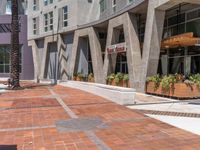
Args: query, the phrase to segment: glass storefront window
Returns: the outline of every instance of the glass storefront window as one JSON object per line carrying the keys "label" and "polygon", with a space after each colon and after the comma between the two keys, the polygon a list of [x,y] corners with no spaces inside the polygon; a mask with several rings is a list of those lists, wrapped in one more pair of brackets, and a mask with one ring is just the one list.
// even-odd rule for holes
{"label": "glass storefront window", "polygon": [[127,60],[126,53],[118,53],[117,55],[117,59],[116,64],[115,73],[118,73],[119,72],[127,74],[128,73],[128,69]]}
{"label": "glass storefront window", "polygon": [[[10,71],[10,46],[8,45],[0,45],[0,73],[9,73]],[[21,71],[21,62],[22,64],[21,56],[21,52],[20,55],[20,73]],[[20,53],[22,48],[22,46],[20,49]]]}
{"label": "glass storefront window", "polygon": [[191,21],[186,24],[186,31],[189,32],[193,32],[195,37],[200,37],[200,26],[199,28],[200,23],[200,19],[192,21]]}

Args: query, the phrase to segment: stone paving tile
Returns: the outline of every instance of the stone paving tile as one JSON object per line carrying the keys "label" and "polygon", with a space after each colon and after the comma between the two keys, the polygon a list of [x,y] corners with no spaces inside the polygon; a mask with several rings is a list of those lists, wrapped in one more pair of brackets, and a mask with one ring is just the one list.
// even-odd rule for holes
{"label": "stone paving tile", "polygon": [[73,150],[71,149],[78,150],[99,150],[96,145],[89,140],[85,135],[83,132],[65,133],[58,133],[58,131],[54,128],[50,128],[46,129],[43,129],[31,130],[12,132],[0,132],[0,138],[1,136],[0,145],[16,145],[17,143],[17,148],[20,150],[28,150],[32,149],[39,150],[51,150],[51,149],[55,150],[59,150],[63,149],[68,150],[68,149]]}
{"label": "stone paving tile", "polygon": [[[2,94],[4,96],[0,97],[0,108],[7,108],[6,110],[0,109],[0,145],[10,145],[17,146],[18,150],[99,150],[100,148],[89,138],[86,133],[81,131],[71,132],[59,132],[57,128],[54,127],[56,121],[71,119],[67,113],[58,103],[53,95],[49,91],[48,87],[25,82],[21,84],[26,87],[26,89]],[[108,126],[108,128],[102,128],[94,129],[93,131],[97,137],[101,140],[109,147],[114,150],[191,150],[199,150],[200,144],[200,137],[187,132],[146,116],[140,112],[134,111],[127,108],[108,101],[106,99],[78,90],[57,86],[51,86],[51,88],[79,118],[86,117],[100,117]],[[9,129],[4,132],[3,129]],[[39,96],[37,98],[33,96]]]}
{"label": "stone paving tile", "polygon": [[[93,95],[77,90],[67,88],[63,89],[62,93],[65,90],[70,93],[68,98],[65,98],[65,102],[72,110],[74,112],[80,117],[91,116],[97,116],[102,118],[106,122],[111,126],[107,129],[102,129],[95,132],[97,136],[105,142],[111,149],[122,150],[162,150],[180,150],[190,147],[190,149],[199,149],[200,143],[200,137],[196,135],[190,133],[176,128],[156,120],[147,117],[143,114],[129,109],[123,106],[118,105],[113,103],[106,103],[106,100],[100,97],[96,98],[98,102],[102,101],[106,104],[100,104],[100,103],[95,104],[91,105],[94,99]],[[86,102],[86,105],[80,105],[81,101]],[[192,140],[194,145],[191,146],[188,142]]]}
{"label": "stone paving tile", "polygon": [[5,93],[1,93],[1,95],[0,99],[3,99],[4,97],[4,100],[10,98],[8,97],[13,98],[15,98],[19,96],[22,97],[27,97],[27,98],[31,96],[44,96],[51,95],[49,91],[46,89],[34,89],[34,92],[33,89],[29,89],[27,90],[22,90],[9,92]]}
{"label": "stone paving tile", "polygon": [[12,104],[11,107],[12,108],[29,108],[44,107],[56,107],[61,105],[56,101],[56,99],[54,98],[33,98],[29,99],[15,99]]}
{"label": "stone paving tile", "polygon": [[16,109],[4,110],[0,111],[0,129],[5,128],[17,128],[24,127],[43,126],[54,125],[55,121],[61,120],[69,118],[67,114],[65,112],[61,107],[48,107],[46,108],[30,108]]}

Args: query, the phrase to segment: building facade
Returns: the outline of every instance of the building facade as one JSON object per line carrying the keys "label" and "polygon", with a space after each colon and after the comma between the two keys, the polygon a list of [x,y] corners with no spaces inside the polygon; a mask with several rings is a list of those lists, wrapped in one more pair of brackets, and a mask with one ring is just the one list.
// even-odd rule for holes
{"label": "building facade", "polygon": [[[5,78],[9,77],[10,67],[10,56],[11,44],[10,46],[11,40],[11,0],[1,0],[0,7],[0,77],[5,77]],[[19,10],[20,20],[19,19],[20,26],[20,32],[19,34],[20,48],[21,53],[20,58],[20,68],[21,72],[20,74],[20,78],[24,80],[30,80],[34,79],[33,59],[32,58],[32,51],[30,47],[28,47],[27,23],[27,19],[26,10],[25,8],[26,2],[22,0],[19,6]]]}
{"label": "building facade", "polygon": [[53,79],[68,80],[72,79],[73,75],[79,73],[86,75],[94,72],[95,82],[100,83],[105,83],[107,75],[118,72],[128,73],[131,87],[143,92],[145,88],[146,77],[157,74],[181,73],[186,74],[200,72],[199,49],[199,42],[192,45],[186,46],[179,45],[175,47],[167,45],[163,46],[164,40],[175,36],[179,36],[186,33],[193,37],[199,37],[200,1],[196,0],[104,0],[45,0],[41,1],[37,0],[31,0],[28,8],[29,36],[29,45],[32,46],[34,61],[35,79]]}

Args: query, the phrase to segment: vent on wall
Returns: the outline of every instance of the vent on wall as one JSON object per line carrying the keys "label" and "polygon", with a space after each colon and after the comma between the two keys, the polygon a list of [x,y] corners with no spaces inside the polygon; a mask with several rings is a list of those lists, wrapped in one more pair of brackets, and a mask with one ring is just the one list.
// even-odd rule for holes
{"label": "vent on wall", "polygon": [[190,20],[195,19],[200,17],[200,9],[187,13],[187,20]]}

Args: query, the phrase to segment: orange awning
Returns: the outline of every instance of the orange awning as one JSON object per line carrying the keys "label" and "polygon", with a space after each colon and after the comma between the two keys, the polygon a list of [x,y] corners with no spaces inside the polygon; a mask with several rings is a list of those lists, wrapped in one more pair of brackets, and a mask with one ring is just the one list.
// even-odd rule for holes
{"label": "orange awning", "polygon": [[182,47],[194,46],[196,44],[200,44],[200,38],[193,37],[193,33],[191,32],[189,33],[182,34],[175,36],[173,36],[169,38],[162,40],[161,47],[161,49],[171,48]]}

